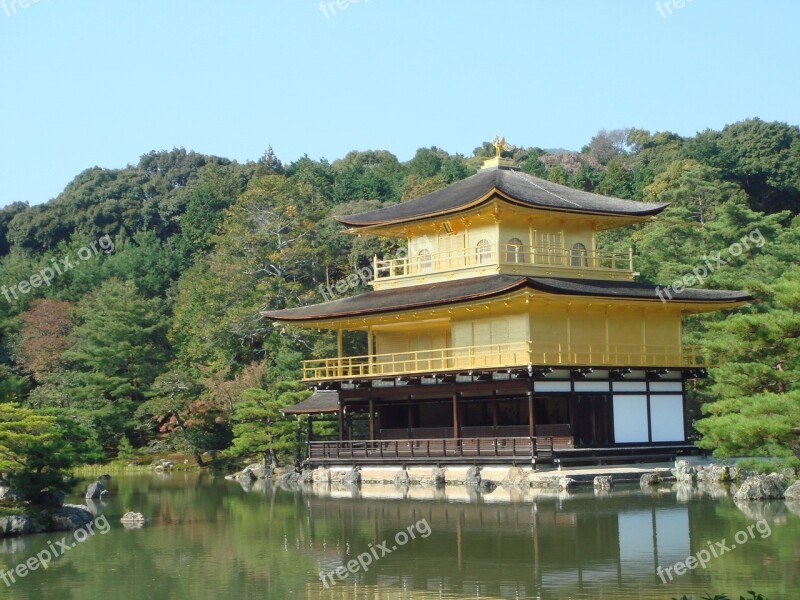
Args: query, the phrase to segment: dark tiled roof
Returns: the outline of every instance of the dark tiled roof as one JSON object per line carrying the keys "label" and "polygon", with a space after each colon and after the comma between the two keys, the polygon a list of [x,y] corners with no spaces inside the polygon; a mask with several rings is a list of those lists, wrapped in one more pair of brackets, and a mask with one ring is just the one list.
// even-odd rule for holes
{"label": "dark tiled roof", "polygon": [[337,412],[339,408],[339,398],[338,391],[332,390],[315,390],[311,396],[297,404],[282,410],[284,415],[331,413]]}
{"label": "dark tiled roof", "polygon": [[656,214],[666,208],[667,203],[647,203],[604,196],[571,188],[541,179],[514,169],[503,167],[492,167],[481,171],[467,178],[415,199],[376,210],[354,215],[336,217],[341,223],[356,227],[411,220],[453,211],[471,205],[477,200],[486,196],[495,189],[512,198],[521,205],[558,211],[583,212],[627,216],[644,216]]}
{"label": "dark tiled roof", "polygon": [[377,313],[400,309],[410,309],[468,300],[496,295],[523,286],[525,277],[505,275],[487,276],[401,288],[378,290],[324,303],[301,307],[275,311],[267,311],[260,313],[265,317],[280,320],[300,321],[310,319],[343,317],[364,314]]}
{"label": "dark tiled roof", "polygon": [[640,283],[615,281],[497,275],[486,276],[424,285],[374,291],[329,302],[296,308],[261,312],[264,317],[280,321],[304,321],[380,313],[406,309],[410,310],[420,308],[461,302],[500,295],[526,287],[553,294],[653,300],[703,302],[725,302],[736,303],[753,300],[752,296],[743,291],[712,290],[688,288],[677,292],[668,287]]}
{"label": "dark tiled roof", "polygon": [[541,291],[559,294],[611,297],[638,299],[659,299],[679,301],[706,302],[744,302],[753,300],[752,296],[743,291],[685,288],[677,292],[668,286],[659,286],[642,283],[619,281],[614,282],[594,280],[559,278],[528,277],[530,286]]}

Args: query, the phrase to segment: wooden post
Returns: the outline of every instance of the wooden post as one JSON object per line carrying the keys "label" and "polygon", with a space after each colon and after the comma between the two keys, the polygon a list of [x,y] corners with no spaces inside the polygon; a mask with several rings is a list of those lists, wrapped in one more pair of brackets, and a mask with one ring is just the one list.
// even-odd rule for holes
{"label": "wooden post", "polygon": [[343,337],[343,331],[340,327],[337,330],[337,357],[338,361],[337,376],[343,376]]}
{"label": "wooden post", "polygon": [[373,353],[374,355],[373,340],[372,327],[368,325],[367,330],[367,342],[368,364],[368,374],[372,375],[373,371]]}
{"label": "wooden post", "polygon": [[535,434],[535,423],[534,400],[534,395],[532,391],[527,392],[528,408],[529,430],[529,436],[534,438]]}
{"label": "wooden post", "polygon": [[371,395],[368,400],[369,420],[369,430],[370,442],[375,440],[374,415],[374,403]]}
{"label": "wooden post", "polygon": [[459,416],[457,398],[458,398],[457,394],[453,388],[452,399],[453,423],[453,439],[460,439],[460,431]]}

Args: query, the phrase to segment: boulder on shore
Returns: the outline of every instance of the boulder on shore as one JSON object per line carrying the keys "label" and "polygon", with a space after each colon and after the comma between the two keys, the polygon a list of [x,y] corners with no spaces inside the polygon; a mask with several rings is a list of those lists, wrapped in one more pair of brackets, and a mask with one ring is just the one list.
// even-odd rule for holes
{"label": "boulder on shore", "polygon": [[240,482],[249,483],[258,479],[257,475],[253,471],[250,467],[245,467],[237,476],[237,478]]}
{"label": "boulder on shore", "polygon": [[60,508],[64,505],[65,496],[64,492],[57,490],[46,490],[37,494],[34,504],[47,507]]}
{"label": "boulder on shore", "polygon": [[19,498],[19,493],[12,487],[6,482],[0,479],[0,500],[17,501]]}
{"label": "boulder on shore", "polygon": [[271,479],[273,476],[273,469],[263,463],[254,463],[245,467],[248,469],[255,475],[257,479]]}
{"label": "boulder on shore", "polygon": [[90,523],[93,519],[93,515],[87,506],[83,505],[77,505],[65,504],[61,509],[50,516],[50,529],[53,531],[68,531],[78,529]]}
{"label": "boulder on shore", "polygon": [[784,492],[784,496],[785,500],[790,501],[800,501],[800,481],[794,481]]}
{"label": "boulder on shore", "polygon": [[293,471],[288,471],[279,476],[278,481],[279,485],[288,486],[298,485],[301,481],[301,473]]}
{"label": "boulder on shore", "polygon": [[698,468],[696,476],[697,480],[708,483],[723,483],[737,480],[739,476],[738,469],[735,467],[713,463],[702,468]]}
{"label": "boulder on shore", "polygon": [[780,476],[776,474],[768,475],[752,475],[747,478],[734,495],[734,501],[741,502],[780,499],[784,499],[784,488]]}
{"label": "boulder on shore", "polygon": [[21,535],[26,534],[31,532],[31,521],[29,515],[10,515],[12,516],[0,517],[0,537]]}

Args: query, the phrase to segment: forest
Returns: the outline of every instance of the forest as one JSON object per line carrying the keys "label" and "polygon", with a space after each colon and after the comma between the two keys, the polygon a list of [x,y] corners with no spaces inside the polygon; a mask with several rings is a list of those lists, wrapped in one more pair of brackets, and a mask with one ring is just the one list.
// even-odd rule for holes
{"label": "forest", "polygon": [[[332,162],[305,157],[285,165],[270,147],[259,161],[243,163],[184,150],[153,151],[123,169],[90,168],[77,175],[56,198],[42,205],[12,204],[0,210],[0,473],[37,473],[36,490],[73,464],[123,459],[147,452],[185,452],[200,461],[211,450],[223,456],[290,456],[295,442],[295,421],[280,418],[280,410],[310,393],[298,382],[301,359],[335,354],[336,340],[327,332],[276,328],[258,314],[263,310],[322,302],[325,286],[369,265],[372,257],[395,252],[390,242],[347,235],[331,216],[358,212],[417,197],[473,174],[495,150],[487,140],[466,157],[434,147],[419,149],[407,163],[385,150],[354,151]],[[800,465],[796,427],[800,427],[800,268],[800,131],[799,126],[753,118],[687,137],[638,129],[599,131],[578,153],[519,146],[505,153],[525,172],[572,187],[621,198],[672,203],[654,223],[606,232],[601,241],[603,250],[634,251],[639,280],[667,286],[717,256],[699,288],[747,289],[758,301],[735,311],[687,317],[684,341],[701,345],[712,364],[708,378],[696,382],[691,393],[692,440],[719,456],[770,457],[795,467]],[[350,351],[359,351],[357,339],[346,339]],[[351,294],[367,290],[361,280]]]}

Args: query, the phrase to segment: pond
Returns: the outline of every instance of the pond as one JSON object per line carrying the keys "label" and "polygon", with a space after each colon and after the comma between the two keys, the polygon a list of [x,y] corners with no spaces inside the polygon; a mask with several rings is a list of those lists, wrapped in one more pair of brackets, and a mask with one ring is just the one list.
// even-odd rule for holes
{"label": "pond", "polygon": [[[646,494],[636,486],[621,486],[599,497],[590,489],[564,494],[499,489],[482,496],[456,485],[442,490],[418,487],[373,486],[286,490],[259,482],[247,492],[237,483],[205,475],[175,473],[115,477],[110,483],[111,497],[95,506],[98,512],[93,535],[50,534],[0,541],[0,564],[6,576],[0,581],[0,598],[36,600],[57,598],[168,599],[264,598],[381,599],[541,598],[546,599],[646,599],[724,591],[732,596],[754,588],[774,600],[796,598],[800,574],[800,517],[782,502],[751,505],[744,513],[723,490],[665,486]],[[128,510],[140,511],[152,519],[143,529],[127,530],[118,520]],[[7,571],[27,562],[37,568],[11,580]],[[706,565],[683,570],[674,566],[691,555]],[[34,558],[44,550],[62,554],[44,566]],[[67,501],[83,503],[77,495]]]}

